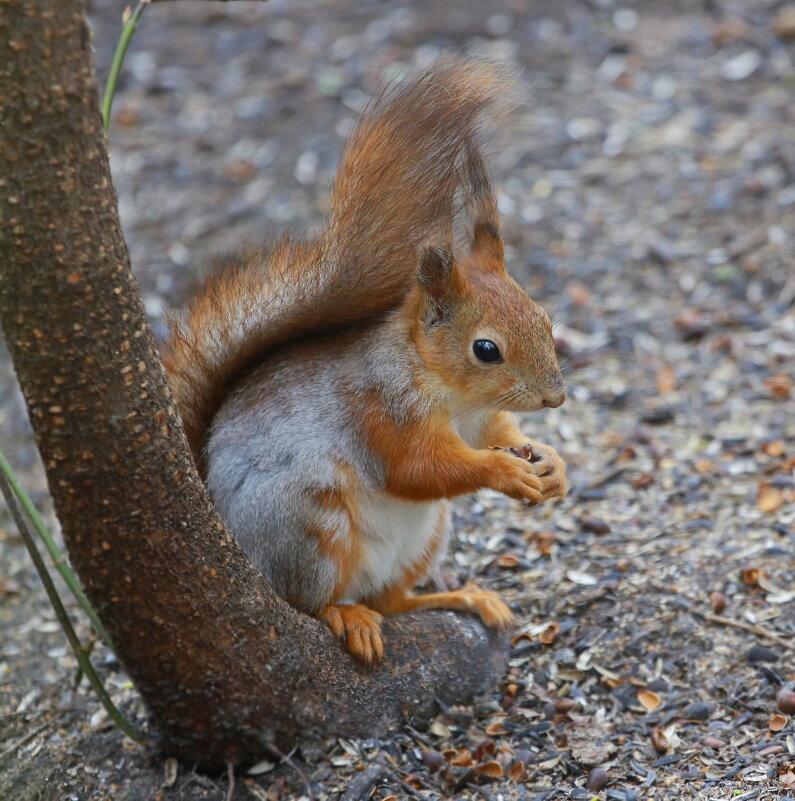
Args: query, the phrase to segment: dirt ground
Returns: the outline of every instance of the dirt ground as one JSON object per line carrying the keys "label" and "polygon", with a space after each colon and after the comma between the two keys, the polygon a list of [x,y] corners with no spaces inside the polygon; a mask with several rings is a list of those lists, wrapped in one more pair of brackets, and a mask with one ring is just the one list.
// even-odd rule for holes
{"label": "dirt ground", "polygon": [[[311,230],[328,207],[327,192],[344,134],[378,81],[450,50],[496,58],[517,67],[526,96],[495,144],[494,160],[511,268],[553,315],[570,388],[565,406],[525,420],[526,432],[559,448],[569,464],[571,491],[566,500],[535,511],[488,492],[457,502],[455,538],[443,572],[451,585],[475,577],[507,598],[520,618],[507,675],[491,695],[471,707],[443,709],[433,721],[414,721],[387,741],[340,742],[237,777],[233,799],[439,799],[730,799],[795,800],[795,725],[784,695],[795,675],[795,6],[773,0],[654,0],[618,5],[611,0],[502,0],[498,2],[283,0],[223,3],[168,2],[147,9],[127,59],[110,135],[113,169],[134,266],[153,324],[162,333],[164,310],[216,254],[285,230]],[[74,689],[75,664],[13,526],[1,511],[0,530],[0,798],[9,801],[109,799],[224,799],[228,778],[203,775],[121,739],[83,683]],[[0,355],[1,446],[43,510],[47,510],[46,489],[7,356]],[[100,75],[105,76],[118,33],[122,2],[94,0],[90,4]],[[144,716],[139,700],[113,657],[98,647],[95,656],[114,698],[138,721]]]}

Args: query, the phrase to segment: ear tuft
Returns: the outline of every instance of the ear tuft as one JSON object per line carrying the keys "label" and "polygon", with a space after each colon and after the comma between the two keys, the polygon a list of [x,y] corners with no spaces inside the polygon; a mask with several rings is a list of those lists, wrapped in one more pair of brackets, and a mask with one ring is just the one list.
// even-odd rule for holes
{"label": "ear tuft", "polygon": [[476,244],[480,241],[494,240],[501,241],[501,236],[497,223],[491,220],[479,220],[474,226],[473,237]]}
{"label": "ear tuft", "polygon": [[468,201],[470,217],[473,221],[471,247],[472,254],[485,260],[484,267],[498,271],[504,269],[504,249],[500,231],[496,196],[485,165],[482,154],[476,143],[470,139],[467,144],[464,168],[469,185],[469,196]]}
{"label": "ear tuft", "polygon": [[504,264],[504,248],[498,224],[492,220],[480,220],[475,223],[473,230],[471,250],[474,255],[484,257],[492,262],[490,266],[495,269],[501,268]]}
{"label": "ear tuft", "polygon": [[426,246],[421,253],[418,275],[418,284],[433,297],[440,297],[444,292],[453,269],[453,256],[449,248],[440,246]]}

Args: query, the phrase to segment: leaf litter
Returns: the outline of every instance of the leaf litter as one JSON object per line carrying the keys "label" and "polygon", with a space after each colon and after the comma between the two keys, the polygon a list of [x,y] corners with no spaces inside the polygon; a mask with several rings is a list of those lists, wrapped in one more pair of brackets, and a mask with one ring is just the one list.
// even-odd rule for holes
{"label": "leaf litter", "polygon": [[[157,8],[158,21],[139,29],[110,144],[124,222],[148,312],[161,332],[163,297],[176,298],[190,279],[190,270],[232,244],[320,220],[340,141],[335,127],[351,116],[386,67],[431,57],[443,45],[514,61],[532,85],[532,102],[515,113],[515,132],[500,142],[497,167],[509,260],[519,280],[554,314],[556,345],[567,363],[569,402],[523,423],[528,435],[558,448],[569,465],[569,497],[533,510],[488,492],[456,503],[454,543],[436,581],[456,588],[473,579],[503,594],[518,616],[507,674],[491,694],[469,706],[443,708],[432,721],[414,720],[387,741],[342,742],[295,757],[317,799],[457,798],[608,801],[795,798],[795,674],[790,644],[795,642],[795,319],[794,238],[795,161],[790,105],[795,59],[791,3],[744,0],[709,9],[699,2],[651,0],[634,8],[575,1],[557,4],[402,3],[402,8],[290,6]],[[54,782],[81,797],[223,799],[227,779],[205,776],[120,741],[82,686],[73,692],[74,668],[9,523],[0,518],[0,795]],[[45,490],[6,357],[0,359],[0,419],[23,480],[41,503]],[[237,783],[234,798],[281,799],[309,797],[294,767],[267,759]],[[109,0],[91,2],[98,61],[108,66],[119,9]],[[97,655],[115,701],[142,720],[141,703],[117,664],[98,645]]]}

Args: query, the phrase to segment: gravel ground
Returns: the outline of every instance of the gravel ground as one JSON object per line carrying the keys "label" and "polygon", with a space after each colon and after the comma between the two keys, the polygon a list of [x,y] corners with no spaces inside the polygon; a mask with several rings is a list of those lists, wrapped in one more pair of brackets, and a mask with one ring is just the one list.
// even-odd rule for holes
{"label": "gravel ground", "polygon": [[[237,780],[234,799],[345,798],[611,799],[795,799],[795,725],[785,696],[795,673],[795,5],[769,0],[649,0],[619,7],[610,0],[354,3],[272,0],[268,4],[176,2],[148,8],[129,54],[111,133],[112,164],[134,266],[155,327],[213,255],[279,231],[312,229],[327,209],[327,192],[344,133],[381,78],[432,60],[444,49],[487,55],[520,67],[527,96],[494,148],[511,269],[554,315],[559,347],[569,375],[570,399],[564,407],[526,420],[527,432],[558,447],[569,463],[571,492],[565,501],[533,511],[489,492],[457,503],[455,540],[443,572],[452,586],[473,577],[503,593],[520,616],[508,674],[492,695],[470,708],[444,709],[434,721],[416,721],[386,742],[347,742]],[[122,741],[83,686],[74,691],[74,663],[12,525],[0,515],[0,797],[7,799],[223,799],[227,778],[206,777]],[[45,510],[47,494],[6,355],[0,356],[1,446]],[[100,71],[105,74],[118,31],[121,3],[94,0],[91,5]],[[118,666],[99,647],[96,654],[114,696],[136,717],[141,706]]]}

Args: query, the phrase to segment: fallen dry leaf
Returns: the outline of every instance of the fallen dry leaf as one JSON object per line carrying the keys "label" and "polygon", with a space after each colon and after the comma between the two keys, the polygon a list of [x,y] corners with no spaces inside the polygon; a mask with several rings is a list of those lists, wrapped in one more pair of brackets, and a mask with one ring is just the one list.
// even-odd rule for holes
{"label": "fallen dry leaf", "polygon": [[763,481],[759,486],[758,491],[758,508],[764,513],[768,514],[776,511],[784,504],[784,495],[781,489]]}
{"label": "fallen dry leaf", "polygon": [[774,398],[780,399],[784,399],[789,397],[792,391],[793,383],[790,377],[783,373],[779,373],[765,380],[765,384]]}
{"label": "fallen dry leaf", "polygon": [[763,443],[762,447],[762,451],[766,454],[773,457],[779,457],[783,455],[785,451],[784,441],[780,440],[774,440],[769,442]]}
{"label": "fallen dry leaf", "polygon": [[496,743],[490,739],[486,739],[477,745],[473,753],[474,758],[478,762],[483,762],[484,756],[493,755],[496,753]]}
{"label": "fallen dry leaf", "polygon": [[741,573],[741,577],[744,583],[750,586],[757,586],[762,573],[761,569],[754,567],[747,568],[744,568]]}
{"label": "fallen dry leaf", "polygon": [[533,642],[533,636],[528,632],[523,632],[513,636],[511,640],[511,646],[516,647],[522,643],[526,642],[528,643]]}
{"label": "fallen dry leaf", "polygon": [[677,379],[675,371],[673,367],[667,365],[659,369],[656,376],[656,384],[658,392],[662,395],[668,394],[676,390],[677,386]]}
{"label": "fallen dry leaf", "polygon": [[657,727],[653,729],[651,736],[651,741],[655,749],[660,752],[666,752],[671,744],[669,738],[663,729]]}
{"label": "fallen dry leaf", "polygon": [[516,783],[522,783],[527,777],[527,772],[525,763],[521,761],[517,761],[512,766],[509,773],[509,778]]}
{"label": "fallen dry leaf", "polygon": [[464,748],[458,750],[454,758],[450,760],[451,764],[455,766],[459,766],[468,767],[474,764],[474,760],[471,751],[468,749]]}
{"label": "fallen dry leaf", "polygon": [[658,708],[662,702],[660,696],[653,692],[645,689],[638,690],[637,696],[640,703],[647,711],[652,711]]}
{"label": "fallen dry leaf", "polygon": [[538,637],[539,641],[545,644],[550,644],[555,641],[560,632],[560,625],[557,621],[552,621],[539,633]]}
{"label": "fallen dry leaf", "polygon": [[9,577],[4,577],[0,576],[0,598],[7,595],[18,594],[20,591],[20,585],[13,579]]}
{"label": "fallen dry leaf", "polygon": [[501,735],[509,733],[508,732],[503,725],[502,721],[497,721],[490,724],[486,728],[486,733],[490,736],[494,736]]}
{"label": "fallen dry leaf", "polygon": [[773,26],[774,33],[780,38],[785,39],[791,39],[795,38],[795,4],[785,4],[778,12],[774,21]]}
{"label": "fallen dry leaf", "polygon": [[434,735],[438,737],[446,739],[452,736],[451,730],[439,721],[435,720],[431,725],[430,732]]}
{"label": "fallen dry leaf", "polygon": [[631,482],[632,486],[638,489],[644,488],[650,486],[655,483],[655,478],[650,472],[643,472],[633,478]]}
{"label": "fallen dry leaf", "polygon": [[496,761],[490,761],[490,762],[477,766],[476,771],[481,774],[489,776],[493,778],[500,778],[505,774],[502,765]]}
{"label": "fallen dry leaf", "polygon": [[788,719],[784,714],[777,713],[772,715],[768,722],[768,727],[771,731],[776,732],[783,730],[787,725]]}

